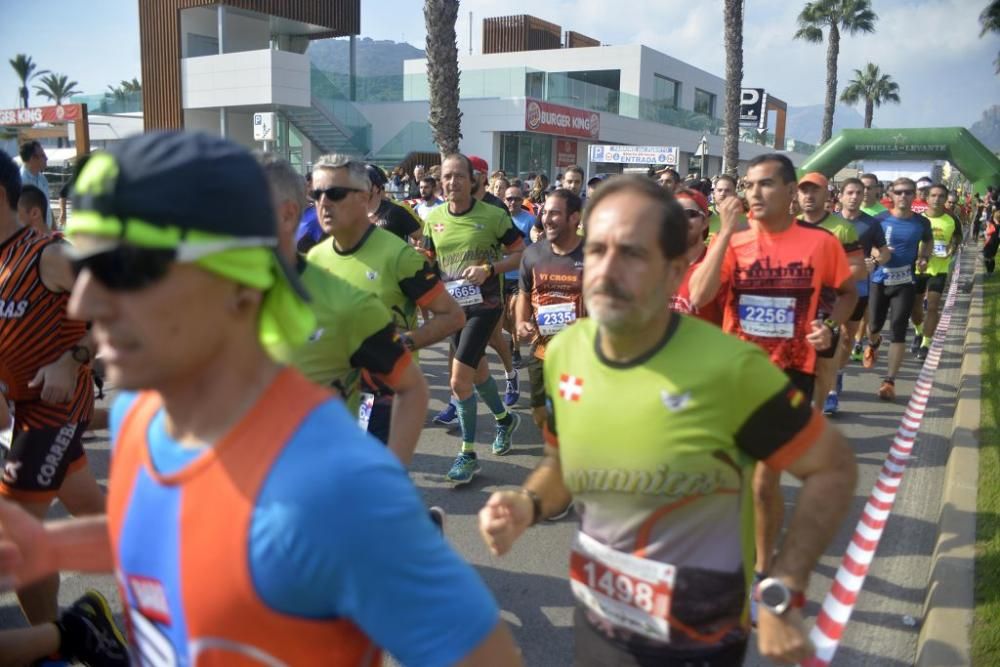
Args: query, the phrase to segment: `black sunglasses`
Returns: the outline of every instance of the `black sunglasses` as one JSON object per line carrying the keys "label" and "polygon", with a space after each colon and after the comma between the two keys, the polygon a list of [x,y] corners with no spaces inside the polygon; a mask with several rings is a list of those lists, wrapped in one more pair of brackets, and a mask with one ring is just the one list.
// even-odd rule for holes
{"label": "black sunglasses", "polygon": [[900,196],[914,196],[916,191],[912,190],[893,190],[893,194]]}
{"label": "black sunglasses", "polygon": [[332,202],[342,201],[348,194],[355,192],[364,192],[365,190],[354,188],[336,186],[324,189],[316,189],[312,190],[308,193],[310,198],[318,203],[322,195],[325,195],[328,200]]}
{"label": "black sunglasses", "polygon": [[254,247],[276,247],[276,240],[271,238],[247,237],[243,238],[200,243],[184,243],[174,248],[148,248],[126,243],[120,243],[107,250],[82,257],[73,257],[70,250],[69,262],[76,278],[85,269],[106,288],[113,291],[139,291],[161,280],[169,271],[171,264],[179,262],[192,262],[202,257],[227,250]]}
{"label": "black sunglasses", "polygon": [[684,208],[685,214],[689,219],[693,219],[701,217],[704,217],[704,213],[697,209],[690,209]]}

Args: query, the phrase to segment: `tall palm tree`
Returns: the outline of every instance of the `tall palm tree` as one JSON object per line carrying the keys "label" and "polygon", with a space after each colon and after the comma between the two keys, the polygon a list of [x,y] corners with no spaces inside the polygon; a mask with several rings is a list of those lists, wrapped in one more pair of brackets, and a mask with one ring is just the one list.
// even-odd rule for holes
{"label": "tall palm tree", "polygon": [[57,105],[61,105],[73,95],[81,94],[81,91],[76,89],[78,82],[68,80],[67,75],[52,73],[40,79],[41,85],[35,85],[35,91],[36,93],[52,101]]}
{"label": "tall palm tree", "polygon": [[738,171],[739,149],[739,116],[743,70],[743,0],[725,0],[724,11],[726,66],[725,111],[724,116],[725,134],[723,159],[725,172],[735,176]]}
{"label": "tall palm tree", "polygon": [[461,112],[459,108],[459,95],[460,73],[458,68],[456,24],[459,4],[458,0],[425,0],[424,11],[426,30],[426,45],[427,69],[430,97],[429,121],[435,142],[443,156],[458,151],[461,134]]}
{"label": "tall palm tree", "polygon": [[[988,32],[1000,33],[1000,0],[992,0],[982,12],[979,18],[982,27],[980,35],[981,39]],[[994,62],[996,66],[996,72],[1000,75],[1000,53]]]}
{"label": "tall palm tree", "polygon": [[823,124],[820,144],[826,142],[832,136],[833,118],[837,95],[837,65],[839,56],[841,32],[854,35],[859,32],[872,33],[878,17],[871,9],[871,0],[817,0],[807,3],[798,16],[799,28],[793,37],[818,44],[824,40],[824,30],[826,30],[828,41],[826,68],[826,92]]}
{"label": "tall palm tree", "polygon": [[10,65],[12,66],[21,82],[19,89],[19,94],[24,108],[29,107],[29,90],[28,86],[31,80],[38,76],[48,73],[48,70],[37,70],[37,66],[33,61],[31,57],[24,54],[17,54],[14,58],[9,60]]}
{"label": "tall palm tree", "polygon": [[871,128],[874,108],[885,102],[900,103],[899,90],[898,84],[893,81],[890,75],[881,73],[879,67],[869,62],[863,70],[854,69],[854,77],[842,92],[840,100],[853,106],[863,99],[865,104],[864,123],[864,128]]}

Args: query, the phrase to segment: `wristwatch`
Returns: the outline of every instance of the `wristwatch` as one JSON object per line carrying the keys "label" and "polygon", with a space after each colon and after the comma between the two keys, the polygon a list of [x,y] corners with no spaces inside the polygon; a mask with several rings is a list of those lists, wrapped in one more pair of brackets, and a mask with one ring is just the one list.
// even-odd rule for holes
{"label": "wristwatch", "polygon": [[72,358],[80,364],[88,364],[92,358],[91,350],[87,347],[82,345],[75,345],[70,348]]}
{"label": "wristwatch", "polygon": [[838,333],[840,325],[835,321],[829,318],[824,320],[823,324],[829,328],[834,335]]}
{"label": "wristwatch", "polygon": [[532,526],[536,525],[542,518],[542,503],[540,497],[533,491],[523,487],[521,487],[517,490],[528,497],[532,503],[532,518],[529,525]]}
{"label": "wristwatch", "polygon": [[411,337],[406,333],[400,332],[398,334],[400,341],[408,350],[412,352],[416,349],[415,343]]}
{"label": "wristwatch", "polygon": [[779,617],[791,608],[801,609],[805,603],[805,594],[801,591],[792,591],[780,580],[769,576],[758,584],[754,596],[759,604]]}

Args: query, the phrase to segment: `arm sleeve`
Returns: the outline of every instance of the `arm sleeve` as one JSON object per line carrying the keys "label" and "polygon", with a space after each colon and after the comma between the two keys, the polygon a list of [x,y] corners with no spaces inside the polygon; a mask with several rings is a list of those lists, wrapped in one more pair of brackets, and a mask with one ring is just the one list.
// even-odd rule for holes
{"label": "arm sleeve", "polygon": [[430,520],[420,496],[395,456],[358,430],[340,401],[323,404],[301,425],[278,459],[258,497],[251,529],[251,566],[254,586],[266,604],[280,612],[313,619],[349,618],[372,640],[406,665],[452,665],[473,650],[495,628],[500,616],[496,602],[476,572],[447,543]]}
{"label": "arm sleeve", "polygon": [[366,371],[374,380],[390,388],[395,387],[401,374],[412,361],[412,356],[402,343],[397,333],[395,324],[390,320],[386,326],[365,339],[350,358],[351,366]]}
{"label": "arm sleeve", "polygon": [[435,298],[440,291],[444,289],[438,274],[424,256],[411,247],[407,246],[401,249],[397,262],[397,273],[398,283],[402,292],[409,298],[419,305],[424,305]]}
{"label": "arm sleeve", "polygon": [[[822,417],[811,406],[810,399],[792,384],[781,370],[774,366],[762,352],[751,350],[733,365],[736,376],[734,386],[748,386],[739,405],[733,407],[738,424],[735,436],[736,446],[755,459],[765,462],[769,467],[780,470],[791,464],[815,441],[823,427]],[[753,389],[749,388],[750,377]]]}

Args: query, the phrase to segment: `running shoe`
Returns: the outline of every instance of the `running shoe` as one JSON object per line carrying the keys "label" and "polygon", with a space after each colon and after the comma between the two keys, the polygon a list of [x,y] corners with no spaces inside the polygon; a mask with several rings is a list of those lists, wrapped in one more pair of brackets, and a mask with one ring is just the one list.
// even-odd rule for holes
{"label": "running shoe", "polygon": [[917,355],[922,345],[923,339],[922,335],[914,334],[913,339],[910,350],[913,355]]}
{"label": "running shoe", "polygon": [[839,398],[836,392],[830,391],[827,396],[824,403],[823,414],[831,416],[836,414],[839,408]]}
{"label": "running shoe", "polygon": [[850,357],[852,361],[862,361],[863,357],[863,345],[859,342],[854,345]]}
{"label": "running shoe", "polygon": [[863,367],[869,369],[874,367],[877,361],[878,355],[878,347],[870,344],[864,349],[863,360]]}
{"label": "running shoe", "polygon": [[497,424],[496,436],[492,446],[493,455],[500,456],[506,455],[512,447],[511,441],[513,433],[519,426],[521,422],[521,418],[519,414],[513,413],[508,413],[508,417],[504,420],[498,421]]}
{"label": "running shoe", "polygon": [[89,590],[60,615],[56,624],[60,633],[60,652],[64,658],[78,661],[91,666],[126,667],[129,663],[126,641],[114,621],[107,600],[97,590]]}
{"label": "running shoe", "polygon": [[922,361],[926,359],[929,351],[929,347],[925,346],[921,346],[917,354],[918,359]]}
{"label": "running shoe", "polygon": [[503,401],[506,406],[509,407],[513,406],[518,402],[520,393],[518,372],[515,368],[513,371],[513,377],[506,379],[506,389]]}
{"label": "running shoe", "polygon": [[894,401],[896,397],[895,390],[894,381],[889,379],[884,379],[877,393],[879,398],[884,401]]}
{"label": "running shoe", "polygon": [[446,518],[446,514],[444,509],[438,506],[432,506],[427,509],[431,520],[443,535]]}
{"label": "running shoe", "polygon": [[447,425],[454,424],[457,420],[457,408],[455,404],[451,402],[449,402],[444,409],[435,415],[432,421],[436,424]]}
{"label": "running shoe", "polygon": [[473,452],[460,452],[457,456],[451,468],[446,475],[447,479],[457,485],[464,484],[470,482],[475,474],[481,471],[481,467],[476,454]]}

